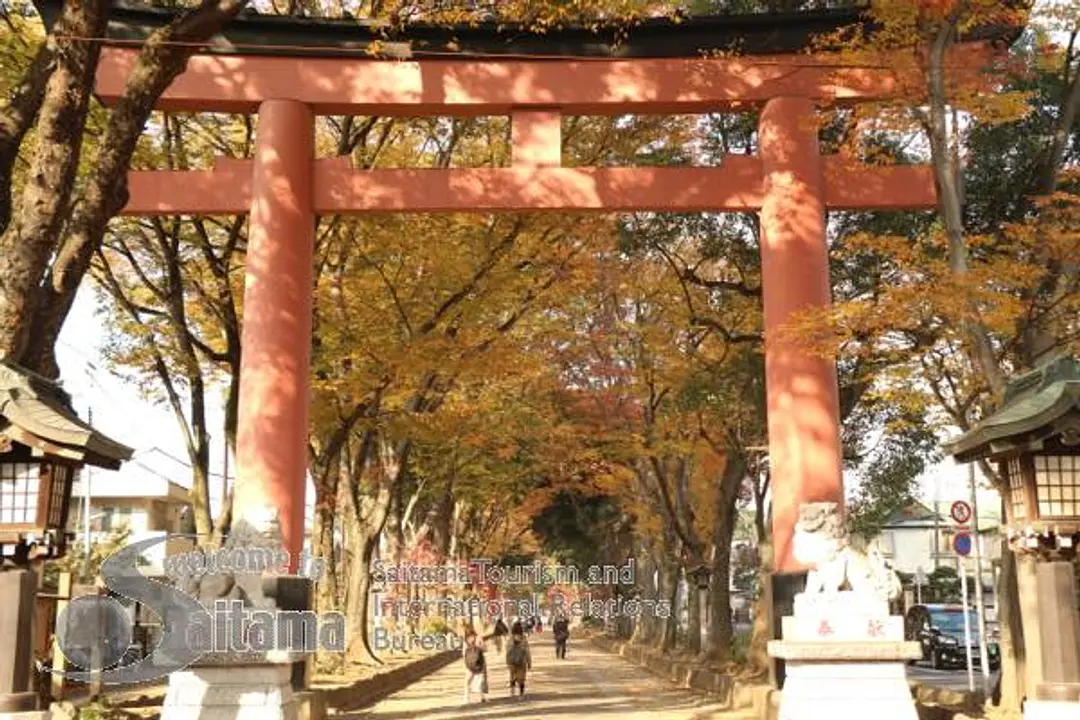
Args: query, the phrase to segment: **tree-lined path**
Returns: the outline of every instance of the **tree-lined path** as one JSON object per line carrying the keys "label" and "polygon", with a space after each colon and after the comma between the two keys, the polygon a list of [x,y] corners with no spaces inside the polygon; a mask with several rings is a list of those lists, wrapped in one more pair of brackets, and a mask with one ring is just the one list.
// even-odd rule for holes
{"label": "tree-lined path", "polygon": [[459,661],[395,694],[371,708],[344,716],[350,720],[445,720],[468,717],[524,720],[558,718],[569,720],[642,720],[659,716],[667,720],[747,720],[755,716],[749,712],[725,711],[720,703],[680,690],[619,658],[594,648],[582,641],[572,642],[566,661],[555,660],[553,639],[547,633],[531,638],[534,662],[524,702],[509,696],[504,662],[492,645],[488,652],[490,671],[489,677],[492,693],[485,705],[476,700],[467,708],[462,706],[463,669]]}

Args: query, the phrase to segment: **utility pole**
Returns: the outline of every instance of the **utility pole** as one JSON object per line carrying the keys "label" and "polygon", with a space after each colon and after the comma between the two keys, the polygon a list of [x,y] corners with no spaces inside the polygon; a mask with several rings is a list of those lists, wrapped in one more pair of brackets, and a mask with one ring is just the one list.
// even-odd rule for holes
{"label": "utility pole", "polygon": [[229,478],[229,445],[227,435],[223,433],[223,465],[222,482],[221,503],[219,511],[219,515],[224,512],[228,496]]}
{"label": "utility pole", "polygon": [[975,463],[970,463],[968,467],[969,471],[969,486],[972,509],[972,526],[975,537],[973,552],[975,582],[975,599],[977,610],[980,662],[982,671],[984,691],[989,691],[990,674],[987,645],[984,597],[983,593],[982,552],[982,537],[979,531],[979,520],[975,468]]}
{"label": "utility pole", "polygon": [[933,546],[931,555],[932,571],[936,572],[939,566],[938,559],[940,548],[940,532],[939,528],[940,522],[939,512],[940,498],[940,478],[935,475],[934,505],[933,509],[934,529],[934,533]]}
{"label": "utility pole", "polygon": [[[84,538],[84,558],[82,572],[84,582],[88,583],[92,582],[90,575],[90,559],[91,547],[90,526],[91,504],[90,500],[91,494],[91,483],[92,465],[84,465],[85,475],[83,489],[84,502],[83,504]],[[92,427],[93,423],[93,415],[92,408],[88,408],[88,422]]]}

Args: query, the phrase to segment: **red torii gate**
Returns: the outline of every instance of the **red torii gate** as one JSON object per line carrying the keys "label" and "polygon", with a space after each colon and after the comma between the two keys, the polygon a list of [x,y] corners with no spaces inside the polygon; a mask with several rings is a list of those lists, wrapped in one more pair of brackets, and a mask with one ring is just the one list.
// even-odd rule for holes
{"label": "red torii gate", "polygon": [[[797,571],[789,546],[800,503],[843,500],[836,369],[833,360],[814,357],[777,333],[794,312],[831,303],[824,214],[830,209],[931,209],[937,205],[929,167],[858,167],[820,155],[814,106],[882,99],[898,92],[896,80],[884,69],[843,68],[806,55],[641,59],[502,59],[493,57],[404,61],[360,58],[196,54],[158,102],[159,110],[258,113],[255,157],[220,160],[212,171],[131,171],[126,215],[251,214],[246,266],[235,516],[259,524],[274,514],[279,518],[286,548],[296,559],[303,541],[315,215],[379,212],[631,211],[755,211],[760,212],[769,446],[772,475],[774,552],[777,572]],[[719,167],[561,168],[560,118],[572,114],[703,113],[750,106],[760,107],[759,155],[727,157]],[[510,115],[512,126],[512,168],[353,170],[348,158],[314,159],[315,116],[326,114],[416,116]],[[97,96],[108,105],[121,97],[139,51],[115,44],[103,49],[96,84]],[[963,46],[983,58],[990,45],[980,42]]]}

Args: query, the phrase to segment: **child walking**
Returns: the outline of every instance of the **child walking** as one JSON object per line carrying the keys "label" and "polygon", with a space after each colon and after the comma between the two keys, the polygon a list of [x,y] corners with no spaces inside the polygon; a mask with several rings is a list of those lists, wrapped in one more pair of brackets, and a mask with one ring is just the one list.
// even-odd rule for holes
{"label": "child walking", "polygon": [[527,673],[531,668],[532,662],[530,649],[523,628],[519,622],[515,622],[511,632],[511,636],[506,655],[506,661],[510,674],[510,695],[514,695],[515,686],[519,689],[519,697],[524,698]]}
{"label": "child walking", "polygon": [[476,692],[480,694],[481,702],[486,702],[486,695],[489,691],[486,659],[484,653],[483,642],[478,637],[474,630],[470,629],[466,631],[463,655],[466,673],[463,704],[469,704],[471,699],[471,693]]}

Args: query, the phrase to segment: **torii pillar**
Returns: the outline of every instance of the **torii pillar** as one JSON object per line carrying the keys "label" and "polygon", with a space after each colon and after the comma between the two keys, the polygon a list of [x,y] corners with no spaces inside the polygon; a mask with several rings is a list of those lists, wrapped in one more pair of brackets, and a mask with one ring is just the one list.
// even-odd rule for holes
{"label": "torii pillar", "polygon": [[236,482],[234,501],[235,525],[245,522],[261,533],[281,537],[283,549],[290,554],[290,572],[295,572],[304,540],[304,487],[307,471],[307,440],[313,289],[313,256],[315,221],[313,206],[314,114],[308,105],[292,100],[266,100],[259,106],[256,144],[253,161],[250,227],[247,246],[236,465],[244,471],[243,482]]}
{"label": "torii pillar", "polygon": [[804,502],[843,502],[838,383],[834,359],[810,354],[785,328],[798,312],[827,307],[831,301],[830,271],[826,238],[824,181],[813,102],[807,98],[781,97],[767,101],[759,119],[759,150],[763,166],[765,189],[760,213],[768,435],[772,501],[772,518],[775,570],[781,574],[799,570],[792,556],[791,545],[799,508]]}

